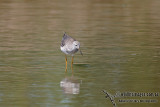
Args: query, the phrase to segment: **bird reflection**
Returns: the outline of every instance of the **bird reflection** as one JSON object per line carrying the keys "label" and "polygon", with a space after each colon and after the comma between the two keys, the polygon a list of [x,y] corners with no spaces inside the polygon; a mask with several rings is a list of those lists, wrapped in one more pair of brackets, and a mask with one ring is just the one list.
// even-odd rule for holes
{"label": "bird reflection", "polygon": [[80,83],[77,78],[72,75],[71,77],[66,77],[61,81],[60,82],[60,87],[62,87],[62,88],[64,92],[64,93],[69,94],[79,94],[80,90]]}

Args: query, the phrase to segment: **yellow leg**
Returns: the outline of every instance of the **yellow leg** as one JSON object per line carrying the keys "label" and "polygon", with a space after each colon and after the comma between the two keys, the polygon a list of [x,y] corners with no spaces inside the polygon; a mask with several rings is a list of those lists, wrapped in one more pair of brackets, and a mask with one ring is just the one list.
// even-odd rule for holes
{"label": "yellow leg", "polygon": [[72,55],[72,58],[71,67],[73,73],[73,61],[74,57]]}
{"label": "yellow leg", "polygon": [[67,56],[65,55],[66,67],[65,72],[67,72]]}

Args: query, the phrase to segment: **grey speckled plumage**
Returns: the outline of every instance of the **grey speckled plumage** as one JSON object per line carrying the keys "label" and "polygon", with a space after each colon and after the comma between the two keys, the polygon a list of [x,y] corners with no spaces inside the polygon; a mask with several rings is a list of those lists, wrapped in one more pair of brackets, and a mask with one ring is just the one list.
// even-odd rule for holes
{"label": "grey speckled plumage", "polygon": [[71,44],[75,41],[77,41],[75,39],[69,36],[65,33],[64,33],[61,44],[61,47],[65,46],[67,44]]}
{"label": "grey speckled plumage", "polygon": [[[66,54],[72,55],[72,56],[78,51],[80,47],[80,43],[73,38],[69,36],[65,33],[64,33],[61,43],[61,48],[60,46],[61,51],[65,53]],[[80,52],[82,56],[82,52],[80,50]]]}

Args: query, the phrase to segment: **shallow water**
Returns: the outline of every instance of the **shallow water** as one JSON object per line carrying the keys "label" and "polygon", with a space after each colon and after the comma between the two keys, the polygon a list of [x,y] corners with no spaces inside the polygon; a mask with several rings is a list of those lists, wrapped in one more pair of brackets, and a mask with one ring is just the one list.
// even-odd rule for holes
{"label": "shallow water", "polygon": [[[159,80],[160,82],[160,30],[159,32],[160,26],[160,1],[156,0],[147,0],[143,1],[133,0],[123,0],[119,1],[115,0],[101,0],[83,1],[48,0],[46,1],[40,0],[30,1],[32,0],[25,1],[13,0],[15,1],[6,0],[4,1],[0,1],[0,106],[5,107],[76,107],[111,107],[113,105],[109,98],[105,98],[106,94],[101,91],[104,90],[113,95],[119,92],[154,93],[159,93],[160,89]],[[82,57],[79,52],[75,55],[73,68],[75,73],[71,73],[71,57],[68,55],[68,72],[65,74],[65,56],[60,50],[60,44],[64,30],[69,35],[77,39],[81,44],[81,49],[84,55]],[[160,103],[160,96],[140,97],[124,97],[122,96],[114,98],[116,105],[120,107],[158,107]],[[154,99],[159,102],[151,103],[123,103],[119,102],[119,99]]]}

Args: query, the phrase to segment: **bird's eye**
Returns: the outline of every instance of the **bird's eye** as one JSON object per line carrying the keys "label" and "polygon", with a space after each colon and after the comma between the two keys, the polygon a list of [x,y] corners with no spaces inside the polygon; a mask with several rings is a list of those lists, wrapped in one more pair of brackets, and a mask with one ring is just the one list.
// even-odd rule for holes
{"label": "bird's eye", "polygon": [[75,46],[77,46],[76,44]]}

